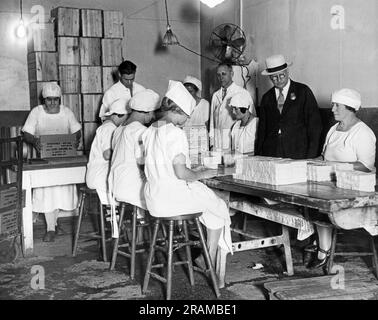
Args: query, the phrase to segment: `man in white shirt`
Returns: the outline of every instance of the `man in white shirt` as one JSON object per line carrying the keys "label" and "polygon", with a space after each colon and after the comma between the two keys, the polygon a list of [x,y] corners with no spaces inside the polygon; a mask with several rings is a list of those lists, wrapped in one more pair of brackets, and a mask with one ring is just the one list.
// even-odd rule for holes
{"label": "man in white shirt", "polygon": [[[210,109],[210,128],[209,132],[210,142],[210,147],[213,150],[230,150],[231,144],[230,134],[232,125],[234,124],[235,120],[232,116],[232,112],[228,102],[235,93],[242,91],[248,91],[234,83],[232,79],[233,75],[232,65],[225,63],[220,63],[217,68],[217,76],[219,83],[220,81],[221,88],[213,94]],[[254,106],[252,105],[253,110],[250,111],[254,114]]]}
{"label": "man in white shirt", "polygon": [[[118,67],[118,75],[119,81],[106,90],[103,97],[100,112],[102,114],[101,110],[109,109],[110,104],[118,98],[123,98],[129,100],[136,93],[145,90],[143,86],[135,82],[135,77],[137,66],[132,62],[128,60],[124,60]],[[130,113],[130,111],[127,105],[127,109]]]}

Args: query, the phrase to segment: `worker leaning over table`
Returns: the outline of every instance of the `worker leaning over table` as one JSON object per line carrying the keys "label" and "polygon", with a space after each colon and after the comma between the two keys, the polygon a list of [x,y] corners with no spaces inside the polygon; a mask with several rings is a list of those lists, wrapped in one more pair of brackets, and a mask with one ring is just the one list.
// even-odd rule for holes
{"label": "worker leaning over table", "polygon": [[124,98],[119,98],[109,104],[109,109],[102,108],[99,115],[104,121],[102,125],[96,130],[96,133],[90,149],[89,160],[87,165],[86,180],[87,186],[92,189],[96,189],[97,193],[102,204],[106,205],[110,203],[108,196],[109,190],[107,181],[108,177],[112,152],[111,143],[114,131],[120,124],[124,122],[127,117],[127,112],[126,107],[128,100]]}
{"label": "worker leaning over table", "polygon": [[[333,93],[331,98],[332,110],[335,119],[337,123],[331,127],[327,134],[322,154],[322,159],[330,161],[335,161],[352,163],[354,170],[368,172],[375,172],[376,140],[374,132],[362,121],[355,115],[361,106],[361,98],[360,93],[352,89],[344,88]],[[310,246],[306,251],[317,250],[317,256],[306,266],[311,269],[320,268],[326,266],[330,255],[330,251],[332,240],[332,229],[326,215],[313,213],[313,218],[316,226],[318,235],[318,247]]]}
{"label": "worker leaning over table", "polygon": [[[61,92],[59,85],[54,82],[44,84],[42,91],[43,104],[35,107],[31,110],[25,123],[22,129],[24,136],[24,140],[34,146],[39,153],[41,149],[40,135],[67,134],[75,134],[77,146],[81,137],[81,126],[70,109],[60,104]],[[34,188],[32,197],[33,209],[34,212],[41,212],[45,215],[47,230],[42,241],[51,242],[55,240],[55,234],[59,231],[56,227],[59,213],[59,209],[71,211],[77,208],[78,201],[76,185],[63,185],[61,186],[55,186],[38,188]]]}
{"label": "worker leaning over table", "polygon": [[[147,180],[144,191],[147,206],[151,215],[157,217],[177,216],[178,215],[202,212],[200,220],[207,228],[207,244],[213,265],[217,259],[226,260],[221,258],[226,256],[228,252],[232,252],[230,226],[231,221],[226,203],[211,190],[198,180],[218,176],[217,170],[201,169],[192,171],[190,162],[188,141],[185,133],[181,128],[191,113],[196,102],[181,82],[170,81],[168,89],[162,102],[160,119],[152,124],[142,135],[142,139],[145,150],[145,165],[144,169]],[[220,286],[224,287],[224,279],[220,279]]]}
{"label": "worker leaning over table", "polygon": [[141,137],[147,128],[154,116],[154,112],[159,106],[159,95],[152,90],[148,89],[137,93],[129,100],[129,105],[131,112],[125,122],[120,136],[114,148],[111,164],[109,178],[109,183],[113,197],[118,201],[122,201],[138,207],[147,211],[144,195],[145,176],[143,171],[144,167],[144,158]]}

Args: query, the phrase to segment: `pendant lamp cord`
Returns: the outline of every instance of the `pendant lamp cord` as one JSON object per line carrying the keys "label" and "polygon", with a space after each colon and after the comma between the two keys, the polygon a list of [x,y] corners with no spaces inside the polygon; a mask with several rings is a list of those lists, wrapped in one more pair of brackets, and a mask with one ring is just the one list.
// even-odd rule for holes
{"label": "pendant lamp cord", "polygon": [[[166,14],[167,22],[168,27],[170,25],[169,22],[168,11],[167,4],[167,0],[163,0],[165,1],[165,3]],[[19,0],[21,1],[23,0]]]}

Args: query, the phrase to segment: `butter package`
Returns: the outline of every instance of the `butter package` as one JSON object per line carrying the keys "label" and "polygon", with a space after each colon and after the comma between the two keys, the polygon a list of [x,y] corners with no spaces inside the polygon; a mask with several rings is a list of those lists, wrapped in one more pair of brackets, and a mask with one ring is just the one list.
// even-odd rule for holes
{"label": "butter package", "polygon": [[361,191],[370,192],[374,192],[376,183],[376,176],[375,172],[369,173],[359,171],[347,170],[336,170],[336,186],[339,188]]}
{"label": "butter package", "polygon": [[77,156],[77,151],[75,146],[76,144],[76,139],[75,135],[71,134],[58,134],[56,135],[46,135],[40,136],[41,147],[40,158],[70,157]]}

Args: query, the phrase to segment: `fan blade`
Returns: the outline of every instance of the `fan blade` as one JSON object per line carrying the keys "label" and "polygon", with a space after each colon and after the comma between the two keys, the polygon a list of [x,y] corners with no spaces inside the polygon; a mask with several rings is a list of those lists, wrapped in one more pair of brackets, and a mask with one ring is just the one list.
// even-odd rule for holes
{"label": "fan blade", "polygon": [[235,47],[234,48],[236,47],[240,47],[244,45],[245,43],[245,39],[241,37],[239,38],[238,38],[234,40],[231,41],[231,46]]}
{"label": "fan blade", "polygon": [[215,32],[211,33],[213,34],[220,39],[223,43],[227,43],[227,38],[223,37]]}
{"label": "fan blade", "polygon": [[211,43],[212,46],[219,47],[225,46],[226,44],[223,40],[217,39],[213,39]]}

